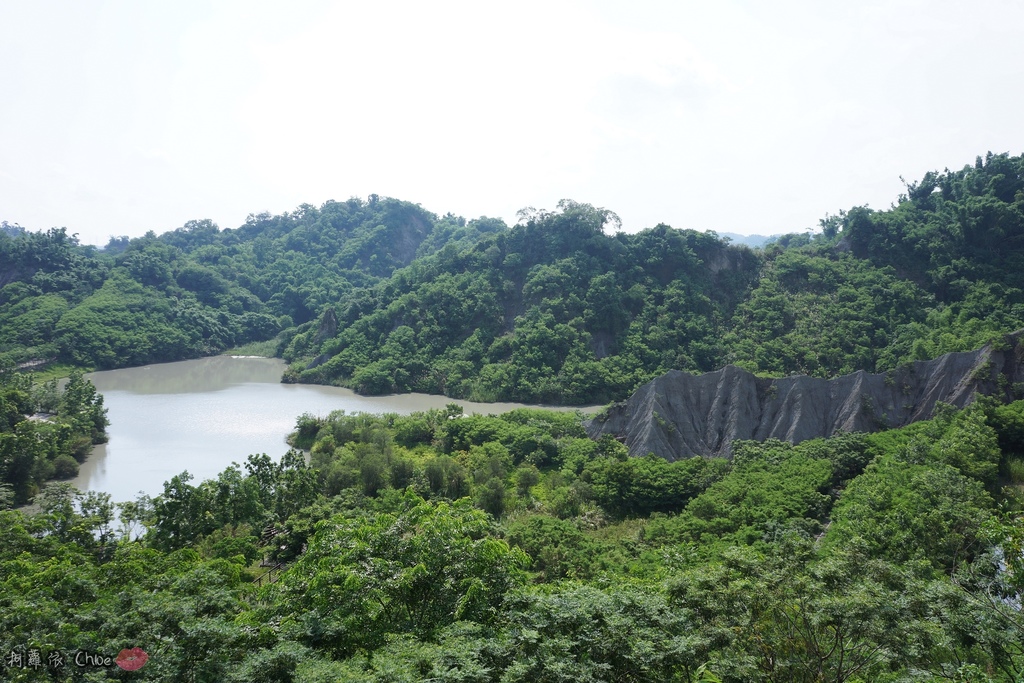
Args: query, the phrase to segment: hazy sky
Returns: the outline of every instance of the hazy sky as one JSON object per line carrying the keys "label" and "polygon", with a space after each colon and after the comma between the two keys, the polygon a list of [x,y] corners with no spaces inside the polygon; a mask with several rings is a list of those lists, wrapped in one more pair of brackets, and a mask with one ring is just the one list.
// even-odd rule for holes
{"label": "hazy sky", "polygon": [[812,228],[822,216],[863,203],[884,210],[903,189],[898,176],[915,181],[926,171],[962,167],[987,151],[1020,154],[1024,145],[1024,4],[1016,1],[752,2],[340,2],[3,0],[0,14],[0,218],[35,230],[64,225],[85,243],[104,244],[110,236],[174,229],[190,219],[211,218],[223,228],[239,226],[249,213],[290,211],[299,205],[374,193],[413,201],[438,214],[501,216],[512,224],[519,207],[552,208],[563,197],[615,210],[629,232],[664,222],[676,227],[763,234]]}

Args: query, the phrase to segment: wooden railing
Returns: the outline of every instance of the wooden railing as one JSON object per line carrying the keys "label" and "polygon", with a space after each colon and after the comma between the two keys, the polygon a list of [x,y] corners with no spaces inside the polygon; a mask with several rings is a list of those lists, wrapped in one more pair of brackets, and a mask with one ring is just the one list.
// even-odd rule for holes
{"label": "wooden railing", "polygon": [[255,579],[253,583],[258,587],[276,582],[280,575],[284,569],[284,565],[281,561],[274,564],[267,563],[265,560],[261,565],[261,567],[269,567],[268,571]]}

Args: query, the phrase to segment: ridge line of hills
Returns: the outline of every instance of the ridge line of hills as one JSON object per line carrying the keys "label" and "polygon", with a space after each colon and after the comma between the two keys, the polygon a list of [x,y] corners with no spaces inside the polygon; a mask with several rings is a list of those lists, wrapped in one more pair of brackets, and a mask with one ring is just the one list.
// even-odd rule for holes
{"label": "ridge line of hills", "polygon": [[565,200],[553,211],[529,211],[511,228],[499,219],[438,216],[415,204],[379,197],[301,206],[292,213],[253,215],[239,228],[222,230],[210,221],[194,221],[162,235],[112,239],[103,251],[81,245],[62,228],[34,234],[14,229],[0,231],[0,366],[48,359],[76,367],[104,369],[198,357],[252,344],[289,362],[284,381],[345,385],[365,395],[420,391],[474,400],[583,405],[623,400],[642,384],[669,371],[708,372],[730,364],[761,375],[833,377],[858,371],[882,372],[910,362],[981,347],[1024,324],[1024,158],[991,153],[960,170],[925,174],[886,212],[859,207],[822,219],[820,234],[787,234],[759,251],[728,243],[712,234],[660,225],[635,234],[614,233],[617,218],[610,210]]}

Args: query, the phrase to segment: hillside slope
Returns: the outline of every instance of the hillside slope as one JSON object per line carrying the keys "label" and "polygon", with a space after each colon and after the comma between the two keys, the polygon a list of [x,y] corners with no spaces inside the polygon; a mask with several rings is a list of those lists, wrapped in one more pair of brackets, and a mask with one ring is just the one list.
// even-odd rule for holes
{"label": "hillside slope", "polygon": [[372,286],[398,269],[449,244],[473,243],[482,234],[506,229],[497,218],[469,221],[449,215],[441,218],[411,203],[373,196],[367,201],[327,202],[319,208],[304,204],[292,213],[251,215],[242,227],[222,230],[209,220],[191,221],[177,230],[135,238],[112,238],[104,250],[82,245],[63,228],[38,233],[12,228],[0,232],[0,365],[54,359],[79,366],[105,369],[210,355],[247,342],[272,340],[280,331],[316,318],[323,309],[361,287]]}
{"label": "hillside slope", "polygon": [[720,340],[735,309],[756,279],[761,264],[753,250],[731,246],[712,235],[660,225],[636,234],[604,232],[617,221],[611,211],[564,200],[555,212],[534,212],[509,231],[487,235],[468,248],[450,247],[399,270],[389,279],[337,302],[333,323],[329,312],[299,328],[282,355],[292,363],[286,381],[341,384],[367,394],[418,391],[486,401],[502,400],[576,404],[597,403],[624,397],[639,384],[670,368],[700,370],[721,364]]}
{"label": "hillside slope", "polygon": [[417,391],[481,400],[582,404],[622,400],[643,383],[668,371],[707,372],[731,364],[761,375],[834,377],[859,371],[884,372],[913,361],[978,348],[1024,326],[1024,157],[991,154],[960,170],[928,174],[885,212],[858,206],[822,220],[820,234],[787,234],[759,251],[728,244],[714,235],[660,225],[635,234],[614,233],[616,218],[610,211],[566,200],[554,211],[525,211],[514,228],[419,259],[375,286],[338,298],[332,306],[336,326],[326,311],[299,328],[282,353],[291,364],[286,381],[340,384],[368,394]]}
{"label": "hillside slope", "polygon": [[674,370],[640,387],[628,400],[617,404],[585,425],[589,436],[596,439],[608,433],[625,442],[631,456],[657,455],[673,462],[698,455],[730,457],[733,441],[777,439],[794,443],[844,432],[871,432],[900,426],[930,418],[939,402],[962,408],[973,400],[976,393],[1012,400],[1024,397],[1024,330],[1006,336],[1005,341],[970,352],[950,353],[930,361],[919,361],[886,373],[872,374],[862,371],[832,379],[798,376],[774,379],[760,378],[734,365],[700,376]]}

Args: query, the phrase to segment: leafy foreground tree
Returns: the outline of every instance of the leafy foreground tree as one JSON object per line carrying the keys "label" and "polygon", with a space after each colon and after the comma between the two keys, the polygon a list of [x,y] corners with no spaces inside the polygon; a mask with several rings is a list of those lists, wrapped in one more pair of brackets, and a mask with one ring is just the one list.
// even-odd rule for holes
{"label": "leafy foreground tree", "polygon": [[372,654],[392,634],[406,633],[428,640],[440,629],[459,620],[489,624],[499,612],[509,591],[525,583],[526,554],[491,536],[493,521],[465,500],[453,503],[424,501],[411,493],[396,501],[399,511],[336,517],[321,525],[311,539],[308,550],[271,591],[277,604],[288,609],[279,615],[283,629],[295,626],[306,644],[342,657],[361,650]]}
{"label": "leafy foreground tree", "polygon": [[905,569],[873,558],[856,548],[819,560],[808,538],[794,535],[768,553],[735,547],[724,553],[720,563],[687,572],[670,583],[671,605],[692,614],[697,624],[696,631],[708,644],[713,668],[727,680],[790,682],[881,680],[901,668],[919,680],[956,674],[950,639],[933,617],[931,585]]}

